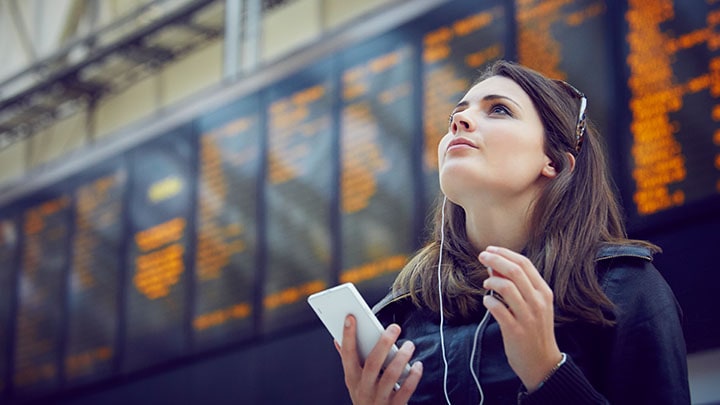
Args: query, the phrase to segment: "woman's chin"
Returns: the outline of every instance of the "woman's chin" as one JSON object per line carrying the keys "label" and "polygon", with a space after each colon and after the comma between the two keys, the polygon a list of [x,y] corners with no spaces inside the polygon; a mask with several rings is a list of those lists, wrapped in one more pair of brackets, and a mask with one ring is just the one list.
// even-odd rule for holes
{"label": "woman's chin", "polygon": [[[459,160],[454,159],[452,160],[445,161],[439,172],[439,179],[442,185],[443,182],[461,183],[469,185],[474,183],[475,184],[481,180],[478,175],[482,172],[477,166],[469,165],[467,161],[463,162]],[[473,183],[465,183],[470,181]]]}

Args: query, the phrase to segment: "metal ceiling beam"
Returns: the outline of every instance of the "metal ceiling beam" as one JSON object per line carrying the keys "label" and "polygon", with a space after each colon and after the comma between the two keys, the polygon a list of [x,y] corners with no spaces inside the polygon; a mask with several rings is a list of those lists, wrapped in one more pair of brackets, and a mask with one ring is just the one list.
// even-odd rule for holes
{"label": "metal ceiling beam", "polygon": [[[114,29],[121,27],[120,23],[112,24],[73,43],[47,58],[36,62],[27,69],[0,84],[0,98],[3,87],[30,76],[35,82],[18,92],[0,100],[0,149],[9,146],[12,142],[27,136],[44,126],[49,125],[49,120],[31,119],[18,124],[17,119],[25,119],[35,113],[44,117],[53,117],[61,115],[53,111],[47,111],[48,107],[39,105],[38,100],[48,98],[53,100],[47,104],[60,108],[65,103],[95,100],[108,92],[121,90],[117,86],[123,86],[122,77],[113,74],[102,82],[83,80],[84,72],[101,70],[111,56],[121,56],[140,70],[152,70],[170,62],[179,55],[188,52],[185,48],[197,46],[203,42],[220,35],[222,30],[209,28],[200,31],[197,24],[192,23],[192,16],[217,0],[194,0],[152,21],[145,26],[137,29],[109,44],[90,49],[84,59],[70,64],[66,62],[68,54],[80,43],[102,43],[102,36],[112,33]],[[150,39],[169,26],[185,27],[191,24],[190,30],[201,37],[199,41],[192,41],[177,49],[171,50],[159,45],[149,45]],[[135,16],[148,10],[150,5],[155,5],[164,1],[155,1],[131,15]],[[132,76],[127,74],[125,85],[131,85]],[[66,92],[57,93],[58,83],[65,88]],[[35,78],[37,72],[43,72],[39,80]]]}
{"label": "metal ceiling beam", "polygon": [[29,60],[33,61],[37,61],[37,54],[26,24],[25,19],[17,3],[17,0],[9,0],[8,5],[12,19],[14,25],[22,48],[26,53]]}
{"label": "metal ceiling beam", "polygon": [[[184,4],[111,42],[103,40],[107,37],[112,38],[116,31],[128,24],[133,24],[155,8],[171,0],[155,0],[146,3],[127,15],[68,44],[58,51],[41,60],[37,60],[24,70],[0,83],[0,150],[52,123],[52,119],[65,116],[79,106],[97,103],[98,99],[111,92],[117,92],[130,85],[142,75],[146,74],[176,59],[209,40],[223,34],[222,20],[217,27],[197,22],[194,18],[213,3],[226,2],[226,38],[232,41],[226,46],[225,67],[226,76],[235,78],[240,74],[250,74],[258,67],[261,19],[263,12],[290,0],[189,0]],[[97,0],[74,0],[63,35],[71,36],[70,28],[87,12],[97,13]],[[162,35],[170,26],[190,33],[191,40],[182,42],[176,47]],[[70,61],[69,54],[81,48],[88,53],[79,61]],[[26,51],[35,56],[31,44],[25,44]],[[16,0],[10,0],[10,5],[19,14]],[[20,31],[24,31],[25,41],[29,41],[26,30],[18,25]],[[118,57],[127,62],[127,66],[116,61]],[[21,24],[23,20],[16,17],[16,24]],[[241,7],[234,11],[233,7]]]}

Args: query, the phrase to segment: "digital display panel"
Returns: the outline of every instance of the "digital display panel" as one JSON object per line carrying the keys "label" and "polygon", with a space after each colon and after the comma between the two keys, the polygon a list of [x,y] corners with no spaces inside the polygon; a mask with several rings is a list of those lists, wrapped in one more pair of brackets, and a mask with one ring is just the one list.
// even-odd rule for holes
{"label": "digital display panel", "polygon": [[9,386],[9,382],[10,362],[11,354],[8,349],[12,340],[12,310],[14,305],[15,291],[15,274],[16,276],[20,232],[19,232],[17,220],[10,215],[0,217],[0,399],[6,393]]}
{"label": "digital display panel", "polygon": [[[346,45],[212,111],[188,118],[181,127],[160,133],[109,158],[11,199],[3,199],[0,209],[0,401],[81,386],[235,344],[318,323],[306,302],[307,295],[339,282],[354,281],[371,305],[383,295],[428,230],[421,229],[439,195],[436,146],[448,127],[448,115],[486,65],[499,58],[514,59],[549,76],[568,81],[587,95],[589,115],[601,131],[633,230],[645,230],[645,221],[677,225],[691,216],[717,215],[720,190],[720,83],[720,41],[715,31],[720,19],[720,2],[567,0],[562,2],[497,0],[485,1],[455,0],[374,37]],[[673,285],[688,312],[688,347],[697,350],[716,343],[715,317],[698,309],[697,297],[688,298],[706,274],[694,269]],[[660,267],[671,282],[679,274]]]}
{"label": "digital display panel", "polygon": [[68,383],[75,384],[110,376],[116,364],[116,338],[118,331],[118,303],[120,291],[119,282],[123,264],[121,250],[124,238],[124,232],[122,220],[124,204],[123,197],[126,189],[127,171],[119,158],[114,163],[95,168],[79,179],[74,179],[69,183],[80,183],[75,187],[73,209],[74,231],[71,241],[72,254],[69,274],[67,334],[64,355],[64,378]]}
{"label": "digital display panel", "polygon": [[18,290],[18,307],[15,333],[13,386],[17,394],[24,395],[58,388],[61,370],[59,365],[61,337],[64,331],[63,303],[66,289],[65,274],[70,260],[68,243],[70,235],[72,214],[72,195],[68,192],[46,193],[45,198],[25,202],[22,217],[22,238],[21,257]]}
{"label": "digital display panel", "polygon": [[201,349],[247,337],[253,333],[254,321],[253,315],[255,274],[257,270],[257,221],[258,179],[260,167],[261,124],[260,119],[259,97],[255,95],[231,104],[212,114],[202,117],[197,124],[199,140],[199,171],[197,199],[197,225],[196,254],[194,271],[195,283],[195,305],[192,323],[195,347]]}
{"label": "digital display panel", "polygon": [[617,95],[613,87],[607,84],[613,81],[613,65],[605,62],[612,56],[612,51],[609,47],[609,18],[606,0],[578,0],[548,3],[547,1],[533,0],[516,3],[517,51],[519,63],[536,70],[550,78],[566,81],[584,93],[588,100],[588,116],[598,128],[608,147],[616,146],[607,139],[619,129],[614,120],[609,120],[610,111],[616,104],[613,100]]}
{"label": "digital display panel", "polygon": [[341,179],[340,191],[342,268],[339,282],[353,282],[365,295],[366,300],[374,301],[382,297],[368,297],[373,292],[385,292],[414,249],[413,226],[416,196],[413,178],[413,169],[415,146],[423,140],[417,135],[414,104],[416,90],[412,86],[416,72],[415,51],[408,42],[384,37],[344,54],[341,81],[340,145]]}
{"label": "digital display panel", "polygon": [[720,21],[720,3],[677,1],[633,1],[628,3],[624,13],[624,22],[627,29],[625,46],[629,99],[628,106],[631,113],[626,147],[629,151],[626,176],[628,200],[632,201],[631,215],[636,222],[640,222],[658,213],[709,199],[717,203],[720,190],[720,62],[720,39],[716,29]]}
{"label": "digital display panel", "polygon": [[188,258],[191,236],[194,189],[193,156],[186,126],[168,133],[148,144],[129,152],[131,180],[129,187],[128,225],[127,240],[128,269],[125,279],[126,307],[123,370],[132,370],[159,363],[183,354],[189,349],[188,335],[186,327]]}
{"label": "digital display panel", "polygon": [[330,280],[332,252],[330,229],[332,213],[331,201],[337,171],[333,153],[335,142],[332,131],[333,91],[332,71],[330,62],[321,62],[271,87],[267,94],[267,159],[265,195],[267,250],[263,300],[263,331],[268,332],[307,322],[315,315],[308,308],[305,297],[328,286]]}
{"label": "digital display panel", "polygon": [[424,142],[423,169],[425,176],[426,201],[431,207],[437,202],[440,191],[438,179],[438,161],[437,146],[440,140],[448,131],[449,115],[481,72],[483,67],[492,61],[512,55],[511,29],[510,22],[511,13],[506,2],[494,1],[478,3],[464,1],[453,3],[452,7],[443,7],[441,12],[432,12],[416,26],[421,29],[422,43],[422,111]]}

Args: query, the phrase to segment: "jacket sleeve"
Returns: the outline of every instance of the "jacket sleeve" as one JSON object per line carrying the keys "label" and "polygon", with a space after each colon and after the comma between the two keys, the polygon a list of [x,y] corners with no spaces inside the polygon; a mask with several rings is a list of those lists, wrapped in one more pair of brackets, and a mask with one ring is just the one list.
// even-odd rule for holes
{"label": "jacket sleeve", "polygon": [[611,270],[605,284],[606,294],[615,303],[616,322],[606,358],[608,362],[601,387],[593,387],[581,370],[570,358],[537,390],[530,394],[519,392],[518,404],[555,404],[559,403],[631,405],[654,404],[690,404],[685,342],[681,327],[681,312],[673,293],[660,274],[649,261],[639,261],[630,266],[623,266]]}
{"label": "jacket sleeve", "polygon": [[681,325],[681,310],[670,288],[660,274],[650,262],[645,262],[643,268],[635,269],[614,280],[615,286],[617,321],[607,377],[608,397],[612,403],[643,404],[690,404],[686,351],[686,347]]}
{"label": "jacket sleeve", "polygon": [[607,399],[597,392],[574,362],[570,356],[568,356],[566,362],[554,372],[552,376],[538,389],[529,395],[522,387],[518,395],[518,403],[524,405],[547,404],[608,404]]}

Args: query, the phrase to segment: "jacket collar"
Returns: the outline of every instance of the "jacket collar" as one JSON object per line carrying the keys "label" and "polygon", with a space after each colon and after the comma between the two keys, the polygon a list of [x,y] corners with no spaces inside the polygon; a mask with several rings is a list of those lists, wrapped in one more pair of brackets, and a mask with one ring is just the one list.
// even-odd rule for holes
{"label": "jacket collar", "polygon": [[407,289],[403,288],[403,290],[399,291],[392,291],[388,294],[376,304],[372,308],[372,312],[377,315],[382,309],[395,302],[397,302],[410,297],[410,293]]}
{"label": "jacket collar", "polygon": [[643,246],[631,245],[604,244],[599,248],[594,261],[599,261],[622,257],[631,257],[640,258],[648,261],[652,261],[653,252],[648,248]]}
{"label": "jacket collar", "polygon": [[[648,261],[652,261],[652,252],[649,248],[642,246],[609,244],[604,244],[599,248],[595,258],[595,262],[623,257],[633,257],[643,259]],[[406,289],[399,290],[388,293],[383,299],[373,306],[372,313],[378,314],[382,309],[391,304],[409,297],[411,293]]]}

